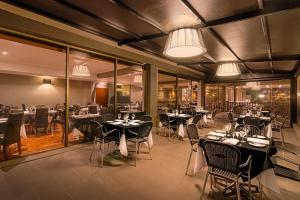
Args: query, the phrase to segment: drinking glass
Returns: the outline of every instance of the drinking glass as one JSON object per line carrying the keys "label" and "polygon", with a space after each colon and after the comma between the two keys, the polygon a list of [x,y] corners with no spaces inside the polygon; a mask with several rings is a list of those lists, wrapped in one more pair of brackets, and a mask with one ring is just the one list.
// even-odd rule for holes
{"label": "drinking glass", "polygon": [[120,121],[121,117],[121,113],[118,114],[118,118]]}
{"label": "drinking glass", "polygon": [[132,114],[131,116],[133,121],[135,118],[135,114]]}

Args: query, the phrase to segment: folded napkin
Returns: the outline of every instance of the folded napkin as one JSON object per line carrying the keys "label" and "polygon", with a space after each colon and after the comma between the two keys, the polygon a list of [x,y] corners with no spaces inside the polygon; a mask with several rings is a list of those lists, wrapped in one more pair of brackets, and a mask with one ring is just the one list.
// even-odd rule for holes
{"label": "folded napkin", "polygon": [[235,138],[228,138],[224,140],[223,143],[228,144],[235,145],[239,143],[239,140]]}
{"label": "folded napkin", "polygon": [[133,122],[129,122],[129,124],[135,126],[140,125],[137,123]]}
{"label": "folded napkin", "polygon": [[221,137],[225,137],[225,133],[209,132],[208,135],[211,135]]}
{"label": "folded napkin", "polygon": [[250,142],[264,144],[268,145],[270,142],[268,140],[256,138],[247,138],[247,141]]}
{"label": "folded napkin", "polygon": [[269,117],[260,117],[261,120],[271,120],[271,118]]}
{"label": "folded napkin", "polygon": [[114,125],[119,125],[123,123],[119,121],[115,122],[110,123]]}

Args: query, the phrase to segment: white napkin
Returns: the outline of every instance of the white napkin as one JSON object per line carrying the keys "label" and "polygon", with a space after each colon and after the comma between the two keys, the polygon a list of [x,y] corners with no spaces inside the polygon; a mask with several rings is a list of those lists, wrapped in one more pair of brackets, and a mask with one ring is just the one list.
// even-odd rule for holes
{"label": "white napkin", "polygon": [[128,156],[128,153],[126,141],[125,134],[122,134],[120,140],[119,148],[121,155],[126,156]]}
{"label": "white napkin", "polygon": [[247,141],[250,142],[264,144],[268,145],[269,143],[269,141],[267,140],[256,138],[247,138]]}
{"label": "white napkin", "polygon": [[183,124],[181,124],[179,125],[178,134],[179,136],[184,137],[185,135],[184,131]]}
{"label": "white napkin", "polygon": [[207,134],[210,135],[221,137],[225,137],[225,133],[221,133],[213,132],[212,131]]}
{"label": "white napkin", "polygon": [[26,131],[25,126],[24,124],[21,126],[20,133],[21,138],[26,139],[27,139]]}
{"label": "white napkin", "polygon": [[135,126],[140,125],[137,123],[133,122],[129,122],[129,124]]}
{"label": "white napkin", "polygon": [[235,138],[228,138],[224,140],[223,143],[228,144],[235,145],[239,143],[239,140]]}
{"label": "white napkin", "polygon": [[116,125],[119,125],[123,123],[119,121],[118,122],[114,122],[110,124]]}
{"label": "white napkin", "polygon": [[206,163],[206,159],[205,158],[203,149],[198,145],[197,144],[197,149],[195,161],[194,166],[194,174],[195,174],[201,170],[201,169],[207,165]]}
{"label": "white napkin", "polygon": [[266,136],[269,138],[272,138],[272,126],[270,122],[267,127],[267,132]]}
{"label": "white napkin", "polygon": [[207,116],[205,115],[203,115],[203,119],[204,123],[207,123],[208,119],[207,121]]}

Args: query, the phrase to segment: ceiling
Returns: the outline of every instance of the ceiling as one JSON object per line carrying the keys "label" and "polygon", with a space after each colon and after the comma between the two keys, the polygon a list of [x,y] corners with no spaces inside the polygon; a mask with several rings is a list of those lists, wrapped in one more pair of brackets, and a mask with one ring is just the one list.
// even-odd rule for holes
{"label": "ceiling", "polygon": [[81,29],[114,40],[120,45],[128,45],[159,56],[164,57],[163,52],[168,32],[181,27],[196,27],[201,28],[206,46],[208,50],[205,55],[187,59],[168,59],[213,76],[217,67],[218,63],[233,61],[238,62],[242,73],[254,74],[258,73],[281,74],[295,74],[300,64],[300,28],[299,24],[300,16],[300,0],[294,0],[179,0],[91,0],[87,1],[77,0],[50,0],[46,1],[34,0],[3,0],[9,3],[46,16]]}
{"label": "ceiling", "polygon": [[[65,74],[66,54],[58,49],[50,49],[36,45],[23,43],[22,40],[18,41],[14,41],[13,38],[5,38],[0,36],[0,73],[40,76],[47,76],[61,78],[65,78]],[[68,70],[70,79],[86,81],[94,81],[112,83],[114,80],[114,63],[102,60],[85,53],[73,50],[71,50],[69,59],[71,67]],[[117,64],[118,74],[117,82],[122,84],[141,85],[134,82],[134,76],[138,74],[142,74],[142,68],[135,66],[129,66],[119,63]],[[77,77],[72,75],[73,65],[85,64],[89,68],[91,75],[90,77]],[[6,51],[6,55],[2,54]]]}

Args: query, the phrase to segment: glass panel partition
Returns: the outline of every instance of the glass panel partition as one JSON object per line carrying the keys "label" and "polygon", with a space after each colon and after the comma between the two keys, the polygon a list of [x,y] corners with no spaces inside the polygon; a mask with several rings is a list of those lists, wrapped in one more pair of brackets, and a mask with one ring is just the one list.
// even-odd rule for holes
{"label": "glass panel partition", "polygon": [[177,104],[176,106],[177,101],[176,98],[177,98],[176,93],[176,77],[160,73],[158,75],[158,80],[157,103],[158,110],[160,110],[172,112],[173,109],[176,109]]}
{"label": "glass panel partition", "polygon": [[[0,133],[4,134],[4,138],[17,137],[19,141],[19,145],[15,144],[6,144],[3,150],[6,150],[8,159],[19,156],[18,147],[22,156],[51,149],[63,147],[62,139],[64,131],[64,124],[59,120],[65,105],[65,89],[66,53],[64,48],[22,39],[6,35],[0,35],[0,45],[1,49],[0,60],[0,94]],[[6,125],[9,121],[12,113],[20,113],[23,115],[20,131],[8,133]],[[16,126],[16,130],[18,130],[18,124],[13,122],[12,126]],[[3,159],[1,152],[0,159]]]}

